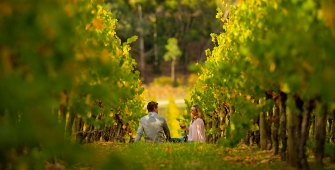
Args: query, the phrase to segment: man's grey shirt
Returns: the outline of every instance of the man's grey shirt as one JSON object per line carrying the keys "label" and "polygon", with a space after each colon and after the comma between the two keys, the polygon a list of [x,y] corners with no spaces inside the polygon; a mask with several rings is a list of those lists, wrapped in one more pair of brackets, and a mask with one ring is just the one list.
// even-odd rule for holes
{"label": "man's grey shirt", "polygon": [[143,132],[145,133],[145,137],[144,138],[146,142],[165,142],[167,137],[169,140],[170,136],[170,131],[169,129],[166,121],[165,118],[159,115],[155,112],[149,112],[148,114],[140,119],[138,130],[136,135],[135,142],[140,140],[141,137]]}

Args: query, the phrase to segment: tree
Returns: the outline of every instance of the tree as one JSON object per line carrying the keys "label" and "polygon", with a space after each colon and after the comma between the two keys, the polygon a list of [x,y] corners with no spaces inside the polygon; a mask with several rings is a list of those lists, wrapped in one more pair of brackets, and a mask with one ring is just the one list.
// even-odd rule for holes
{"label": "tree", "polygon": [[[276,154],[278,150],[278,126],[280,128],[281,148],[279,152],[283,161],[287,161],[288,165],[300,169],[308,169],[305,150],[310,124],[309,120],[312,112],[314,119],[315,139],[309,139],[316,142],[316,146],[314,152],[316,160],[318,166],[322,166],[325,153],[325,140],[327,121],[327,116],[331,116],[330,104],[334,102],[335,92],[333,88],[335,84],[334,73],[334,57],[335,51],[333,47],[335,42],[334,26],[333,22],[334,12],[329,10],[335,3],[328,1],[297,1],[293,2],[281,1],[262,1],[253,0],[249,1],[239,1],[236,7],[230,7],[229,15],[227,19],[222,11],[218,10],[217,18],[220,18],[223,23],[223,31],[219,35],[211,34],[215,47],[211,50],[206,50],[207,58],[206,64],[200,65],[198,82],[192,88],[191,103],[197,102],[204,106],[204,111],[209,115],[216,115],[217,106],[224,102],[235,108],[235,114],[230,114],[231,127],[226,126],[226,137],[217,141],[227,146],[235,146],[244,135],[243,131],[248,131],[252,126],[252,121],[260,112],[264,113],[276,105],[276,120],[274,137],[277,141],[275,145]],[[275,92],[275,101],[265,100],[263,104],[258,104],[252,100],[268,98],[267,92]],[[208,132],[215,133],[216,127],[212,127]],[[207,86],[206,90],[202,89],[203,85]],[[326,14],[320,17],[319,12]],[[279,126],[277,116],[279,116],[280,126]],[[261,141],[265,143],[265,137]],[[268,119],[273,115],[269,114]]]}
{"label": "tree", "polygon": [[148,0],[107,0],[108,7],[113,13],[115,17],[119,21],[115,30],[122,41],[134,34],[138,36],[138,40],[131,45],[131,53],[133,57],[138,63],[138,69],[141,73],[141,78],[145,83],[149,80],[146,76],[150,76],[150,71],[155,74],[161,74],[164,69],[161,65],[165,51],[164,46],[169,37],[175,37],[178,41],[179,47],[183,54],[179,59],[181,61],[175,66],[177,71],[178,66],[183,66],[183,72],[187,73],[188,64],[197,61],[204,61],[206,57],[204,54],[204,50],[213,46],[211,43],[211,39],[208,35],[213,32],[218,33],[222,26],[219,20],[212,20],[216,14],[216,9],[218,6],[218,0],[199,0],[195,1],[173,0],[168,1]]}
{"label": "tree", "polygon": [[[136,37],[129,38],[123,45],[115,32],[117,22],[100,2],[74,1],[33,1],[26,10],[17,10],[26,4],[21,0],[14,2],[6,0],[2,2],[8,10],[1,14],[0,22],[4,24],[0,28],[0,52],[1,56],[0,67],[0,137],[0,169],[45,169],[42,165],[46,162],[55,162],[60,159],[70,170],[74,164],[90,160],[89,148],[80,150],[76,142],[71,143],[70,139],[83,137],[97,141],[101,137],[108,137],[108,140],[130,141],[134,138],[135,122],[144,114],[141,82],[139,78],[139,72],[135,71],[136,63],[129,54],[130,43],[135,41]],[[19,23],[19,28],[13,23]],[[84,137],[84,133],[90,134]]]}
{"label": "tree", "polygon": [[166,44],[165,48],[167,51],[164,55],[163,57],[165,61],[171,61],[171,80],[175,86],[176,83],[175,78],[175,68],[176,60],[180,57],[182,53],[179,48],[178,46],[178,42],[176,38],[169,38],[168,41],[167,46]]}

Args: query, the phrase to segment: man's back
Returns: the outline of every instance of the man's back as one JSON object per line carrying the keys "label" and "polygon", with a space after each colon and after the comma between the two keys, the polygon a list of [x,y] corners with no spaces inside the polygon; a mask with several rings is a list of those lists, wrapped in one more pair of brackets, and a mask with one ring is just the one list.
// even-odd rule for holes
{"label": "man's back", "polygon": [[170,138],[170,132],[167,124],[165,118],[161,116],[154,112],[149,112],[148,115],[145,116],[140,119],[140,124],[135,141],[138,141],[141,137],[143,130],[145,134],[145,141],[156,142],[165,142],[166,140],[166,136],[168,138]]}

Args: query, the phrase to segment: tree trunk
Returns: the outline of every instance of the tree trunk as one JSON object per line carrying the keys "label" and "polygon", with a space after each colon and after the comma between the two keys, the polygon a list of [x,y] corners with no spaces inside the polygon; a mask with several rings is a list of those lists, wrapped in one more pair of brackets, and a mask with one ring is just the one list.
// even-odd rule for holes
{"label": "tree trunk", "polygon": [[326,107],[325,103],[322,107],[321,113],[317,114],[316,118],[317,120],[317,125],[316,123],[317,128],[316,133],[316,149],[315,154],[316,162],[319,167],[321,167],[323,166],[324,148],[325,143],[326,127],[327,105]]}
{"label": "tree trunk", "polygon": [[[211,129],[212,128],[212,124],[211,120],[207,122],[206,123],[206,129]],[[210,143],[211,139],[211,136],[213,135],[209,134],[207,135],[206,136],[206,143]]]}
{"label": "tree trunk", "polygon": [[66,117],[68,110],[68,102],[69,98],[67,94],[67,91],[65,90],[63,90],[60,95],[61,95],[61,99],[60,104],[58,110],[58,114],[60,122],[64,122],[65,125],[64,130],[64,138],[65,140],[68,135],[67,136],[67,131],[66,127],[67,121]]}
{"label": "tree trunk", "polygon": [[231,129],[230,125],[231,127],[230,120],[231,118],[235,111],[235,110],[234,106],[230,106],[229,113],[227,115],[227,119],[228,117],[227,122],[228,120],[227,124],[227,128],[225,130],[226,134],[226,138],[229,138],[231,133]]}
{"label": "tree trunk", "polygon": [[251,130],[247,130],[249,131],[246,131],[246,135],[244,141],[245,146],[246,145],[250,145],[250,143],[251,139],[250,141],[251,135]]}
{"label": "tree trunk", "polygon": [[226,120],[226,116],[228,113],[228,108],[227,110],[224,104],[223,105],[221,108],[222,112],[221,110],[220,119],[220,130],[221,134],[220,132],[220,137],[224,137],[225,132]]}
{"label": "tree trunk", "polygon": [[176,83],[175,74],[175,64],[176,60],[172,59],[171,64],[171,78],[172,84],[174,87]]}
{"label": "tree trunk", "polygon": [[[100,126],[99,128],[95,127],[94,127],[95,131],[94,132],[94,142],[95,142],[101,141],[102,131],[103,131]],[[103,115],[103,114],[100,113],[96,118],[96,120],[101,120]]]}
{"label": "tree trunk", "polygon": [[288,108],[287,108],[286,112],[288,117],[287,120],[287,124],[288,140],[287,144],[288,144],[287,152],[287,156],[288,160],[287,159],[288,164],[292,167],[297,167],[297,147],[296,140],[297,142],[296,131],[295,132],[296,128],[295,124],[296,122],[296,117],[294,113]]}
{"label": "tree trunk", "polygon": [[138,5],[139,19],[139,44],[140,48],[139,46],[140,52],[140,69],[142,81],[145,82],[146,80],[145,67],[145,63],[144,46],[144,42],[143,25],[142,12],[142,8],[140,4]]}
{"label": "tree trunk", "polygon": [[[217,125],[217,121],[218,123],[217,118],[216,114],[217,116],[217,114],[215,110],[213,114],[212,115],[212,119],[211,117],[212,121],[212,126],[214,129]],[[211,137],[211,141],[209,142],[214,144],[216,141],[216,134],[212,134]]]}
{"label": "tree trunk", "polygon": [[315,140],[315,131],[316,127],[315,129],[316,118],[315,115],[311,115],[311,122],[310,120],[311,124],[310,122],[311,126],[310,124],[311,134],[311,138]]}
{"label": "tree trunk", "polygon": [[267,148],[267,140],[266,125],[266,114],[265,112],[261,112],[260,115],[260,128],[259,126],[260,130],[260,145],[262,150],[266,150]]}
{"label": "tree trunk", "polygon": [[154,30],[154,59],[155,57],[154,65],[156,69],[159,69],[159,59],[158,52],[157,37],[157,28],[156,17],[155,15]]}
{"label": "tree trunk", "polygon": [[258,147],[262,147],[260,145],[260,115],[257,116],[257,117],[253,119],[253,124],[258,126],[259,128],[259,130],[255,130],[253,134],[252,132],[253,138],[253,143],[255,143]]}
{"label": "tree trunk", "polygon": [[281,92],[280,93],[280,102],[281,100],[280,108],[281,120],[280,118],[281,130],[281,135],[280,133],[282,143],[281,154],[281,159],[282,161],[286,161],[286,152],[287,144],[286,127],[286,103],[287,95],[285,93]]}
{"label": "tree trunk", "polygon": [[[207,126],[206,129],[216,128],[218,124],[218,120],[216,114],[217,116],[217,111],[213,111],[215,112],[211,115],[210,120],[211,121],[207,122]],[[206,136],[207,142],[208,143],[216,143],[216,136],[218,135],[214,134],[210,134]]]}
{"label": "tree trunk", "polygon": [[267,150],[271,150],[272,148],[272,132],[271,132],[273,120],[273,108],[271,108],[268,113],[268,118],[266,124],[267,141]]}
{"label": "tree trunk", "polygon": [[92,143],[93,141],[93,137],[92,139],[94,127],[95,126],[87,124],[87,127],[85,131],[85,142],[88,143]]}
{"label": "tree trunk", "polygon": [[[333,113],[333,119],[332,134],[333,144],[335,143],[334,139],[335,141],[335,125],[334,127],[335,123],[334,125],[335,121],[334,123],[335,117],[335,111],[334,109],[332,115]],[[334,147],[333,155],[331,159],[331,162],[334,163],[335,163],[335,149]]]}
{"label": "tree trunk", "polygon": [[[326,134],[328,131],[328,134],[332,134],[331,133],[332,126],[333,120],[334,119],[328,118],[328,126],[329,124]],[[332,139],[332,137],[330,137],[329,139],[328,137],[327,143],[330,143]]]}
{"label": "tree trunk", "polygon": [[79,117],[75,117],[73,122],[72,129],[72,138],[71,136],[72,141],[79,141],[77,142],[82,143],[83,135],[82,137],[83,126],[83,122],[81,118]]}
{"label": "tree trunk", "polygon": [[123,126],[122,120],[120,118],[118,114],[115,114],[113,117],[115,122],[114,126],[113,124],[110,131],[108,135],[109,136],[109,140],[111,141],[118,142],[125,142],[124,138],[125,134],[125,130],[122,128]]}
{"label": "tree trunk", "polygon": [[279,147],[279,138],[278,134],[279,128],[279,101],[277,98],[276,101],[274,108],[274,115],[273,122],[274,120],[273,136],[273,153],[274,155],[278,155]]}
{"label": "tree trunk", "polygon": [[72,113],[68,113],[68,114],[65,126],[65,133],[64,135],[66,140],[71,139],[72,132],[72,128],[75,118],[74,114]]}
{"label": "tree trunk", "polygon": [[234,106],[230,106],[230,110],[229,108],[230,111],[228,115],[228,126],[230,126],[230,120],[233,115],[235,112],[235,107]]}
{"label": "tree trunk", "polygon": [[186,48],[184,55],[184,75],[187,75],[188,73],[189,58],[189,50],[187,49],[187,45]]}
{"label": "tree trunk", "polygon": [[289,129],[288,131],[289,133],[289,139],[288,137],[289,142],[289,146],[288,153],[289,153],[288,160],[290,166],[297,168],[301,168],[300,162],[298,158],[299,158],[299,154],[300,152],[298,143],[301,138],[301,133],[302,119],[303,119],[302,115],[304,102],[303,102],[298,94],[295,94],[294,96],[294,100],[296,108],[296,113],[292,111],[291,110],[289,114],[288,112],[289,117],[290,117],[288,125]]}
{"label": "tree trunk", "polygon": [[301,126],[301,133],[299,143],[299,147],[298,145],[299,150],[298,154],[299,158],[299,165],[298,167],[299,169],[308,170],[309,168],[306,155],[305,152],[305,148],[306,142],[308,138],[309,134],[309,128],[310,116],[314,108],[314,102],[315,101],[311,100],[307,102],[306,110],[303,113],[303,118]]}

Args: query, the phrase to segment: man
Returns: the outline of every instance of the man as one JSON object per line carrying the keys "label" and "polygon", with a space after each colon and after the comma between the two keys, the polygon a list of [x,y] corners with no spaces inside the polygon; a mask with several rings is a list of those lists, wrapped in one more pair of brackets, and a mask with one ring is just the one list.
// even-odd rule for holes
{"label": "man", "polygon": [[145,137],[144,138],[146,142],[162,142],[169,141],[170,139],[170,131],[165,118],[159,115],[158,114],[158,103],[153,101],[152,101],[147,104],[147,106],[148,114],[140,119],[139,126],[138,130],[136,135],[135,142],[139,141],[141,137],[143,132],[145,133]]}

